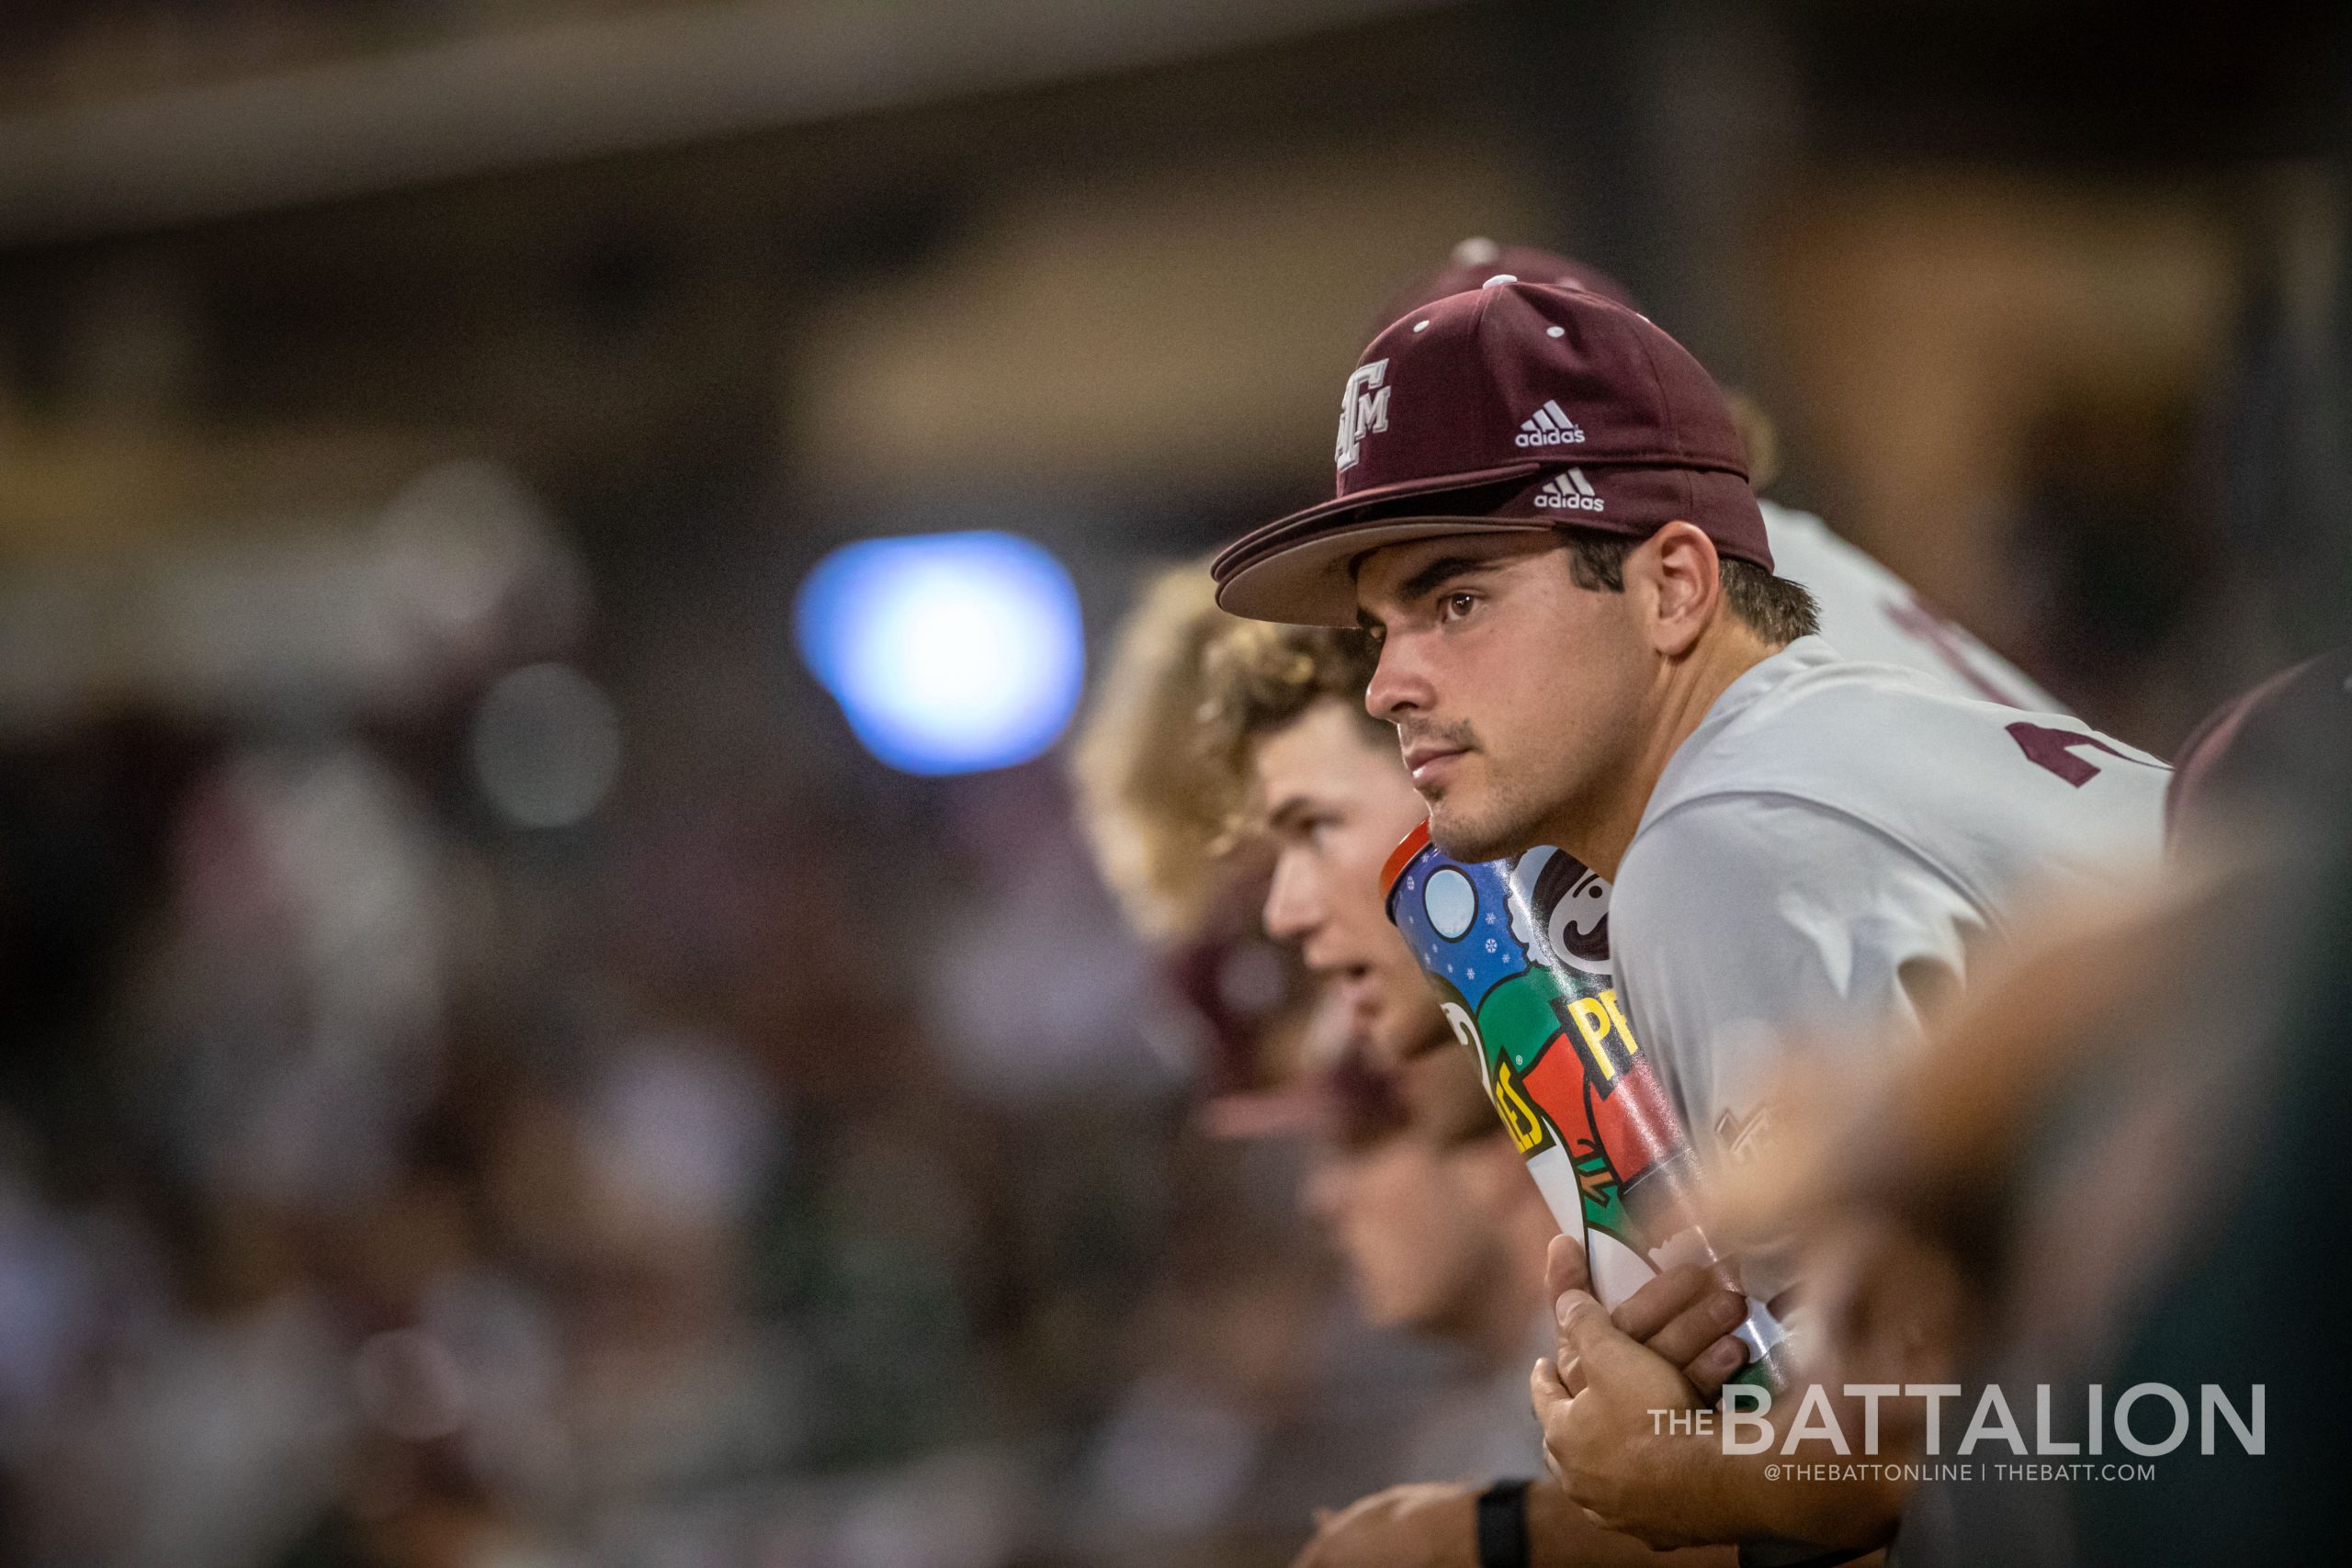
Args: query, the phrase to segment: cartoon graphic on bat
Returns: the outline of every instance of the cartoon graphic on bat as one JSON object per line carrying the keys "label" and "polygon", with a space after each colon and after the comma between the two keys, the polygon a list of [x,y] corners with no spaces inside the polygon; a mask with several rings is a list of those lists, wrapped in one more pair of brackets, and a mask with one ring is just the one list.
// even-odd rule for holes
{"label": "cartoon graphic on bat", "polygon": [[[1490,1099],[1562,1228],[1583,1238],[1597,1295],[1611,1307],[1626,1299],[1669,1259],[1715,1258],[1696,1223],[1696,1153],[1653,1065],[1643,1054],[1613,988],[1608,944],[1608,883],[1559,850],[1541,847],[1513,863],[1455,863],[1432,847],[1424,825],[1397,847],[1384,874],[1389,917],[1411,946],[1454,1033],[1477,1060]],[[1754,1300],[1740,1334],[1751,1350],[1746,1381],[1781,1382],[1783,1331]]]}

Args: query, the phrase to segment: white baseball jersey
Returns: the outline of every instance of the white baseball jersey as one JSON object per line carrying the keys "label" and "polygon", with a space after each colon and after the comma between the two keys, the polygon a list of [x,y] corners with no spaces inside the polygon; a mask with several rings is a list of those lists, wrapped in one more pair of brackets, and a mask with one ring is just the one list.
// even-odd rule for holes
{"label": "white baseball jersey", "polygon": [[1917,671],[1953,692],[2033,712],[2058,713],[2064,709],[2041,688],[1969,633],[1926,608],[1909,585],[1861,550],[1835,535],[1816,515],[1759,502],[1778,575],[1809,588],[1819,604],[1824,635],[1848,659],[1895,664]]}
{"label": "white baseball jersey", "polygon": [[2158,863],[2166,766],[2059,713],[2035,714],[1953,695],[1910,671],[1848,660],[1820,637],[1801,639],[1734,681],[1666,765],[1620,868],[1610,908],[1611,943],[1619,993],[1636,1040],[1653,1057],[1702,1154],[1736,1158],[1766,1134],[1764,1096],[1785,1036],[1813,1030],[1916,1032],[1918,1002],[1959,985],[1978,939],[2003,931],[2013,908],[2032,891],[2123,881]]}
{"label": "white baseball jersey", "polygon": [[[1653,1060],[1703,1156],[1739,1158],[1770,1133],[1764,1100],[1788,1032],[1816,1024],[1916,1030],[1918,996],[1963,977],[1971,942],[2000,926],[2021,885],[2045,873],[2060,881],[2154,862],[2165,770],[2154,759],[2096,735],[1973,636],[1927,611],[1905,582],[1809,514],[1762,503],[1777,573],[1809,588],[1819,604],[1825,637],[1804,639],[1734,682],[1669,762],[1621,869],[1621,889],[1589,874],[1571,878],[1577,929],[1605,951],[1582,953],[1577,966],[1610,983],[1634,1037]],[[1584,1233],[1577,1173],[1558,1144],[1545,1144],[1529,1164],[1564,1230]],[[1622,1302],[1651,1267],[1605,1235],[1587,1234],[1603,1300]],[[1775,1258],[1747,1258],[1750,1288],[1768,1300],[1787,1280]]]}

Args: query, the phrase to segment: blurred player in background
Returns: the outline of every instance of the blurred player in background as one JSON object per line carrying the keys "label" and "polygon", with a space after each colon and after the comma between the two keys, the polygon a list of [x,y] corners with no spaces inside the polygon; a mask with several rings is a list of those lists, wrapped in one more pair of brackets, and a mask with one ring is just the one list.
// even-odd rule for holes
{"label": "blurred player in background", "polygon": [[1306,1206],[1345,1263],[1351,1287],[1367,1322],[1459,1347],[1468,1357],[1470,1376],[1418,1418],[1401,1461],[1405,1475],[1456,1481],[1535,1473],[1542,1468],[1541,1435],[1525,1405],[1525,1369],[1546,1318],[1543,1258],[1555,1226],[1480,1089],[1479,1077],[1455,1053],[1431,1053],[1386,1070],[1351,1055],[1322,1077],[1324,1107],[1306,1184]]}

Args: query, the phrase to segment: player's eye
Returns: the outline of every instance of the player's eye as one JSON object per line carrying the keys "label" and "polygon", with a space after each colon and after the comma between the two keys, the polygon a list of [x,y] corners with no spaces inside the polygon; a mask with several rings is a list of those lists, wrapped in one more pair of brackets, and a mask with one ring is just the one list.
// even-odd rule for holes
{"label": "player's eye", "polygon": [[1310,818],[1295,819],[1284,826],[1278,835],[1284,855],[1296,854],[1316,855],[1321,852],[1324,835],[1321,823]]}
{"label": "player's eye", "polygon": [[1279,820],[1274,826],[1275,832],[1282,840],[1295,844],[1308,845],[1317,841],[1326,818],[1303,813],[1294,813]]}
{"label": "player's eye", "polygon": [[1470,592],[1460,592],[1442,595],[1438,604],[1439,617],[1441,621],[1457,621],[1469,615],[1476,603],[1476,596]]}

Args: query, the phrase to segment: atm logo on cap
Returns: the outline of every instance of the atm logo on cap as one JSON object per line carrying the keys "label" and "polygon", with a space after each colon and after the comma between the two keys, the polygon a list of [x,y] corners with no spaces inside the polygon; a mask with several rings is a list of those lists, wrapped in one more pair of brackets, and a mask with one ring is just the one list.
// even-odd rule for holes
{"label": "atm logo on cap", "polygon": [[1552,478],[1532,498],[1535,507],[1545,509],[1574,509],[1600,513],[1606,507],[1578,468],[1570,468]]}
{"label": "atm logo on cap", "polygon": [[1386,430],[1390,389],[1383,385],[1388,361],[1385,358],[1356,368],[1344,388],[1335,450],[1335,466],[1341,472],[1354,466],[1360,458],[1362,442],[1367,434]]}

